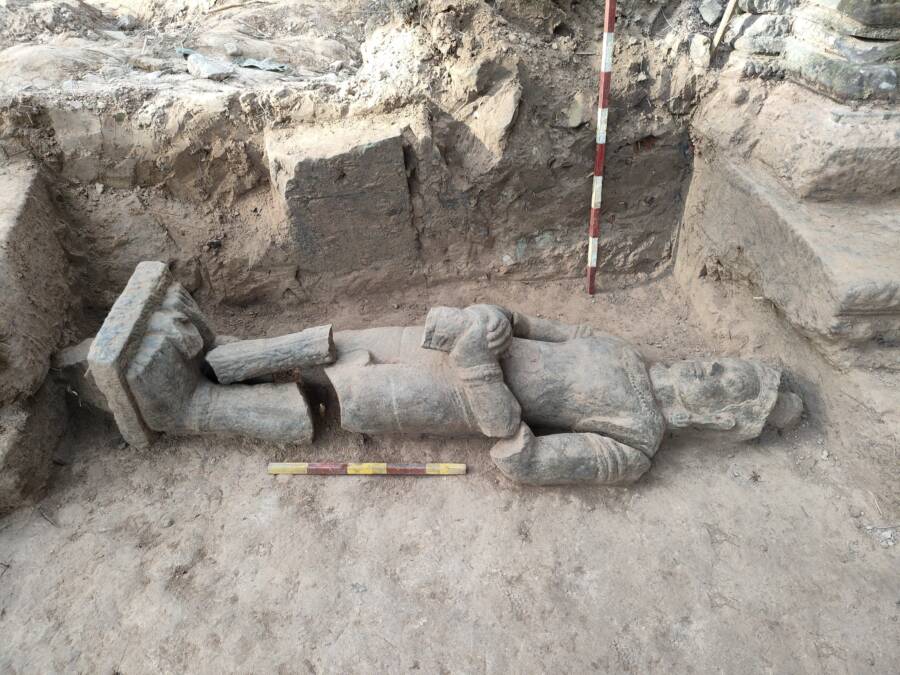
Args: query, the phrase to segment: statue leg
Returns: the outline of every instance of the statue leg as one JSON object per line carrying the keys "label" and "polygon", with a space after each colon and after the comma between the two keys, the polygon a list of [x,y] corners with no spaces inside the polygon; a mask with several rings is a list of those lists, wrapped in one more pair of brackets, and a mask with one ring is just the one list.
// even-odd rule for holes
{"label": "statue leg", "polygon": [[505,476],[517,482],[535,485],[586,483],[606,485],[617,485],[634,482],[650,468],[650,461],[642,452],[607,437],[592,433],[565,433],[536,437],[526,424],[522,423],[514,436],[496,443],[491,450],[491,456],[495,464]]}
{"label": "statue leg", "polygon": [[293,442],[310,443],[313,439],[314,431],[311,413],[305,398],[296,384],[215,385],[206,381],[200,381],[192,396],[179,425],[181,431],[203,434],[212,433],[240,436],[278,442]]}

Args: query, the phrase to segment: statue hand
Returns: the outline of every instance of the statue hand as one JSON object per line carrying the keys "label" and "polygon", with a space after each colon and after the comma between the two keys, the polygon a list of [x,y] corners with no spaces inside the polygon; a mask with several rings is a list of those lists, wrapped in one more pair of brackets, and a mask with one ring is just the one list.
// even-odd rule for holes
{"label": "statue hand", "polygon": [[509,347],[513,334],[511,319],[512,315],[509,311],[496,305],[479,304],[470,306],[465,311],[484,325],[487,347],[494,356],[502,355]]}

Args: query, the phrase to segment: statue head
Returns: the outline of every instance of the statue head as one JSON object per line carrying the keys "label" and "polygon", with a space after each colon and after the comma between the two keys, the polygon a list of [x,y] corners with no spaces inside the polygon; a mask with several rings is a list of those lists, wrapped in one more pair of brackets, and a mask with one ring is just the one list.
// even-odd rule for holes
{"label": "statue head", "polygon": [[780,371],[758,362],[731,358],[721,358],[712,360],[686,360],[667,365],[657,364],[651,367],[650,373],[656,396],[662,406],[667,425],[675,429],[703,429],[730,432],[742,441],[754,438],[760,434],[779,397]]}

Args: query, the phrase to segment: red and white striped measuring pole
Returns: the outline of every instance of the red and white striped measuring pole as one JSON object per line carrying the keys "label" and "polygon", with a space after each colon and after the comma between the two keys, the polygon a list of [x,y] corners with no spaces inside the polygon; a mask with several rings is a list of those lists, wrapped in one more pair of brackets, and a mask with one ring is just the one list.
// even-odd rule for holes
{"label": "red and white striped measuring pole", "polygon": [[597,266],[600,229],[600,212],[603,176],[605,157],[609,94],[613,55],[614,30],[616,5],[615,0],[606,0],[604,18],[604,31],[599,78],[599,88],[595,161],[593,179],[590,217],[587,277],[587,292],[592,296],[595,291],[595,278]]}

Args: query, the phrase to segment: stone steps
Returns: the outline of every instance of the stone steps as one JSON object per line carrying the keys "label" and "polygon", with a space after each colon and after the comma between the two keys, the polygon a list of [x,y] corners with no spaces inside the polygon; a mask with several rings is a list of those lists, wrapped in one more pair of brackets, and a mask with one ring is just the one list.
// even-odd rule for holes
{"label": "stone steps", "polygon": [[708,153],[697,158],[687,200],[678,256],[680,265],[694,265],[696,272],[743,279],[754,285],[783,312],[785,317],[818,345],[831,361],[840,366],[866,366],[900,369],[900,198],[874,204],[869,201],[837,202],[802,201],[757,166],[735,163],[723,153]]}

